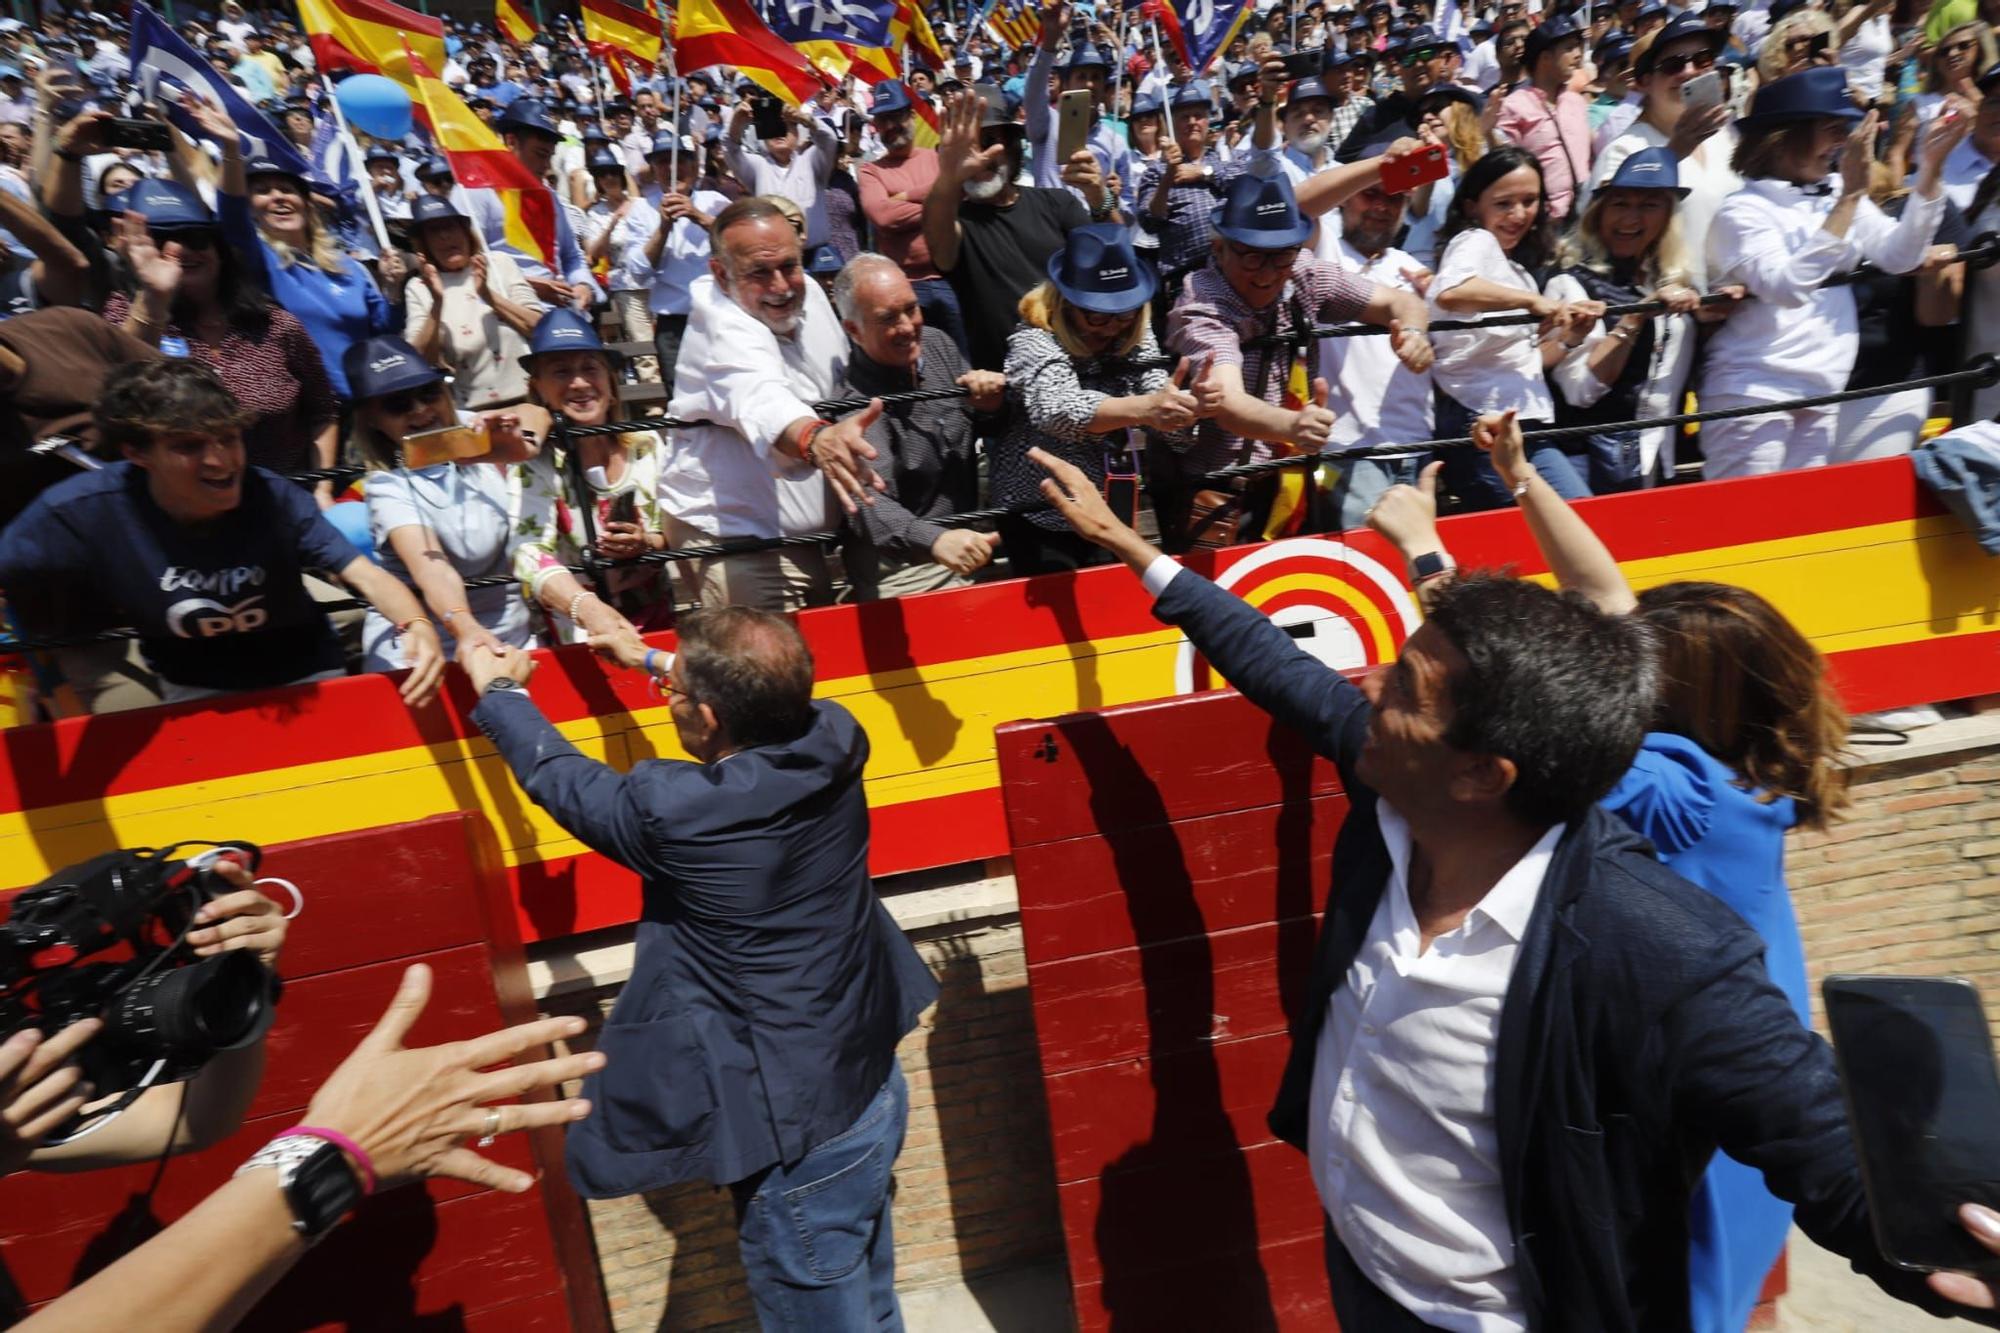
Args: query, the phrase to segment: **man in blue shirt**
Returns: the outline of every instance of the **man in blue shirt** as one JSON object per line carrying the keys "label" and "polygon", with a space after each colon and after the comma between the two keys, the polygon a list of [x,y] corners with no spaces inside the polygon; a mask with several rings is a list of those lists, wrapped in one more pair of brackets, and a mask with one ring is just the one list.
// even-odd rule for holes
{"label": "man in blue shirt", "polygon": [[434,697],[444,668],[436,631],[413,592],[354,549],[322,516],[308,491],[275,474],[247,466],[241,432],[245,411],[209,368],[189,359],[127,363],[107,377],[93,416],[102,449],[124,452],[125,460],[48,489],[0,535],[0,586],[30,634],[66,636],[125,625],[137,630],[142,654],[161,681],[167,702],[343,676],[343,648],[302,580],[307,569],[332,572],[402,630],[413,666],[401,694],[414,707]]}
{"label": "man in blue shirt", "polygon": [[563,136],[540,101],[522,97],[513,102],[493,124],[510,151],[549,192],[554,206],[556,256],[552,266],[514,246],[507,238],[505,209],[496,191],[484,188],[466,190],[468,213],[479,227],[488,248],[508,252],[541,298],[551,304],[587,309],[601,296],[560,197],[549,182],[554,156]]}

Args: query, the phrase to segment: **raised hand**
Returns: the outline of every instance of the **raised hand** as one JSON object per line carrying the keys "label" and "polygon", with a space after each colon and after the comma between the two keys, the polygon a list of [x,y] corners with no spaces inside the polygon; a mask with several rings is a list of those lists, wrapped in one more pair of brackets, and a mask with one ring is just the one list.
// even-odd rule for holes
{"label": "raised hand", "polygon": [[216,103],[195,93],[187,93],[182,104],[191,115],[204,135],[221,145],[225,152],[239,149],[241,132],[225,111]]}
{"label": "raised hand", "polygon": [[937,150],[940,172],[948,175],[954,184],[958,185],[1004,163],[1005,144],[998,144],[985,148],[980,147],[980,124],[983,114],[983,100],[975,93],[966,91],[954,94],[948,99],[940,123],[940,142]]}
{"label": "raised hand", "polygon": [[1079,190],[1094,214],[1103,205],[1107,188],[1102,169],[1094,152],[1087,148],[1077,150],[1063,166],[1060,175],[1062,182]]}
{"label": "raised hand", "polygon": [[1312,380],[1310,401],[1295,413],[1287,433],[1287,439],[1302,450],[1316,452],[1324,448],[1336,418],[1328,408],[1329,385],[1323,377]]}
{"label": "raised hand", "polygon": [[533,1186],[533,1176],[497,1164],[465,1147],[466,1141],[535,1127],[571,1124],[589,1114],[590,1104],[582,1098],[485,1106],[552,1087],[603,1068],[605,1056],[595,1051],[513,1066],[513,1060],[585,1031],[584,1019],[571,1016],[530,1022],[472,1039],[412,1050],[402,1044],[430,998],[431,972],[425,964],[408,967],[397,994],[378,1023],[314,1095],[303,1120],[345,1134],[364,1149],[372,1161],[380,1190],[428,1177],[449,1177],[518,1194]]}
{"label": "raised hand", "polygon": [[1196,416],[1206,419],[1218,415],[1223,408],[1227,391],[1214,375],[1214,357],[1210,355],[1195,375],[1192,389],[1196,402]]}
{"label": "raised hand", "polygon": [[1415,486],[1400,484],[1391,487],[1380,496],[1366,514],[1366,524],[1391,542],[1406,559],[1439,550],[1441,545],[1437,532],[1437,491],[1442,462],[1433,462],[1422,468]]}
{"label": "raised hand", "polygon": [[1881,121],[1879,113],[1871,109],[1851,133],[1841,155],[1840,168],[1843,191],[1847,195],[1865,196],[1870,187],[1871,173]]}
{"label": "raised hand", "polygon": [[846,511],[855,514],[858,504],[874,504],[874,491],[886,490],[886,482],[868,464],[877,457],[877,450],[865,440],[865,433],[882,415],[883,403],[873,398],[863,410],[817,432],[808,443],[809,460],[827,476]]}
{"label": "raised hand", "polygon": [[1941,175],[1946,158],[1970,131],[1975,113],[1974,109],[1961,97],[1953,96],[1924,130],[1918,152],[1920,178],[1934,181]]}
{"label": "raised hand", "polygon": [[126,258],[129,269],[146,294],[156,298],[161,308],[169,305],[181,282],[182,270],[177,258],[178,245],[170,242],[174,254],[163,251],[156,243],[143,216],[135,212],[128,211],[114,220],[114,235]]}
{"label": "raised hand", "polygon": [[433,300],[434,306],[442,302],[444,293],[441,275],[435,264],[427,258],[420,258],[420,275]]}
{"label": "raised hand", "polygon": [[1532,465],[1527,461],[1524,438],[1518,423],[1518,411],[1511,409],[1503,413],[1484,413],[1473,423],[1470,433],[1474,444],[1486,452],[1495,472],[1509,490],[1534,476]]}

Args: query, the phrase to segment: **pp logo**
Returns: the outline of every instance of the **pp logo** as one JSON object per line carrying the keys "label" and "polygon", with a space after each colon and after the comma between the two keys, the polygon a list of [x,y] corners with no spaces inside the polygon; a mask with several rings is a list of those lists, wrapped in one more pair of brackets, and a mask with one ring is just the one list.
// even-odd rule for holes
{"label": "pp logo", "polygon": [[166,625],[176,635],[183,638],[211,638],[223,634],[255,631],[263,627],[269,619],[269,610],[261,605],[264,597],[260,594],[228,607],[210,598],[191,598],[175,603],[166,613]]}
{"label": "pp logo", "polygon": [[[1391,661],[1420,621],[1416,606],[1400,579],[1377,561],[1335,540],[1299,538],[1270,543],[1229,567],[1216,580],[1218,586],[1239,596],[1289,633],[1307,652],[1330,668],[1344,670]],[[1179,645],[1175,676],[1175,692],[1183,694],[1218,688],[1226,684],[1187,640]]]}

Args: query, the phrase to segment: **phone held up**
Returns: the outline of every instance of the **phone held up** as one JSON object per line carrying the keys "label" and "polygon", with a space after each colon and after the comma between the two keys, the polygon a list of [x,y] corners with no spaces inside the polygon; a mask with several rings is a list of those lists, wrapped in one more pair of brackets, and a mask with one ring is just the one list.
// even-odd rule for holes
{"label": "phone held up", "polygon": [[1977,989],[1961,979],[1836,975],[1824,980],[1822,991],[1878,1249],[1892,1265],[1915,1271],[1959,1270],[2000,1278],[2000,1259],[1967,1235],[1956,1214],[1963,1203],[2000,1208],[2000,1070],[1996,1069],[1993,1041]]}
{"label": "phone held up", "polygon": [[414,433],[402,437],[401,443],[405,467],[419,469],[442,463],[480,458],[491,452],[491,444],[484,426],[453,425]]}
{"label": "phone held up", "polygon": [[1449,160],[1445,149],[1441,145],[1429,144],[1399,156],[1384,158],[1380,169],[1381,187],[1385,193],[1394,195],[1406,193],[1423,185],[1445,178],[1449,173]]}
{"label": "phone held up", "polygon": [[1719,105],[1724,100],[1720,74],[1712,69],[1692,77],[1681,89],[1684,110],[1698,110]]}

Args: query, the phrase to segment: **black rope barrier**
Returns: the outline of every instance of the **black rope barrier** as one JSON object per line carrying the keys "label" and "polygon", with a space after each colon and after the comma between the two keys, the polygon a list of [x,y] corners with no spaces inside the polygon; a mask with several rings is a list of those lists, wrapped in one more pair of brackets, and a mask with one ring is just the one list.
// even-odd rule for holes
{"label": "black rope barrier", "polygon": [[[1956,384],[1989,387],[2000,382],[2000,357],[1983,355],[1957,370],[1886,385],[1840,391],[1805,398],[1633,420],[1525,431],[1524,441],[1553,440],[1766,415]],[[669,564],[686,560],[754,553],[767,550],[834,545],[846,539],[841,532],[828,531],[772,537],[728,539],[709,544],[666,549],[622,560],[594,560],[588,566],[563,566],[572,574],[596,578],[613,569]],[[1469,436],[1351,450],[1296,454],[1223,468],[1188,480],[1190,485],[1209,486],[1300,468],[1372,458],[1406,458],[1447,449],[1475,447]],[[0,637],[0,657],[137,637],[138,631],[123,627],[80,636]],[[930,520],[942,526],[962,527],[1053,508],[1047,501],[1037,500],[1023,504],[971,510]],[[463,580],[466,590],[515,585],[521,581],[512,575],[490,575]],[[317,602],[321,610],[365,609],[370,605],[355,598]],[[558,416],[552,440],[579,433]],[[590,434],[610,433],[607,427],[588,428]]]}

